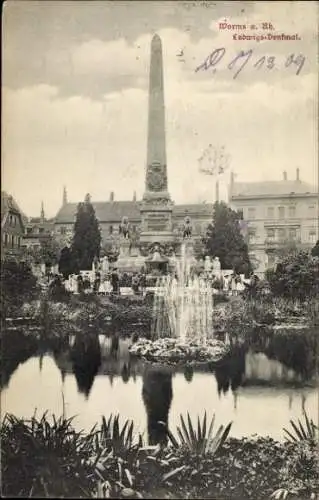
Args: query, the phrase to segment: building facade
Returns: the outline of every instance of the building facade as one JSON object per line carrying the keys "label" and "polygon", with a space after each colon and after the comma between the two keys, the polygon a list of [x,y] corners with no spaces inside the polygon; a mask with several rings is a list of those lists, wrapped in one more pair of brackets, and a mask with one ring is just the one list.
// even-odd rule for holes
{"label": "building facade", "polygon": [[299,169],[297,169],[295,180],[288,180],[286,172],[283,172],[283,181],[247,182],[243,183],[232,180],[230,188],[230,203],[233,209],[242,211],[245,223],[245,234],[248,243],[251,260],[257,272],[264,273],[266,269],[271,268],[285,252],[292,248],[311,249],[315,244],[318,238],[318,215],[319,211],[318,200],[318,191],[314,187],[300,179]]}
{"label": "building facade", "polygon": [[[120,225],[124,217],[128,217],[132,232],[139,240],[142,229],[142,217],[140,209],[142,202],[134,199],[131,201],[116,201],[112,191],[109,201],[92,202],[99,223],[102,239],[102,246],[117,246],[120,240]],[[200,238],[206,231],[208,226],[212,220],[213,205],[202,203],[200,204],[194,204],[172,205],[172,232],[177,239],[181,233],[185,218],[189,216],[192,226],[193,234],[194,238]],[[77,210],[77,203],[68,203],[65,198],[64,201],[54,220],[54,237],[59,243],[60,247],[67,246],[71,244],[75,219]],[[161,236],[157,233],[157,238]]]}
{"label": "building facade", "polygon": [[22,247],[27,250],[40,250],[42,242],[48,241],[52,237],[54,236],[54,219],[46,219],[44,211],[43,204],[42,203],[40,217],[30,217],[25,223],[25,229],[23,238],[22,243]]}
{"label": "building facade", "polygon": [[24,226],[27,219],[21,211],[13,197],[2,190],[1,195],[1,258],[3,258],[9,254],[16,255],[20,254],[24,233]]}

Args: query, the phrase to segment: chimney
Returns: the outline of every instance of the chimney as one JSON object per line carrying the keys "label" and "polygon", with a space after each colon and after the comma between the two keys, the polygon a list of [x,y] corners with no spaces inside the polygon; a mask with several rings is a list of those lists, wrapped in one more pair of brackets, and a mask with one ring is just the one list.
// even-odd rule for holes
{"label": "chimney", "polygon": [[63,206],[67,204],[68,202],[67,197],[67,193],[66,186],[64,186],[63,191],[63,199],[62,204]]}
{"label": "chimney", "polygon": [[300,181],[300,170],[298,167],[296,170],[296,180],[299,181]]}
{"label": "chimney", "polygon": [[44,222],[45,218],[44,207],[43,200],[41,203],[41,212],[40,216],[41,218],[41,222]]}
{"label": "chimney", "polygon": [[231,188],[233,188],[234,182],[234,173],[232,170],[231,173],[230,180]]}
{"label": "chimney", "polygon": [[114,200],[114,193],[112,190],[110,193],[110,201],[113,202]]}
{"label": "chimney", "polygon": [[234,182],[235,176],[233,171],[231,171],[230,175],[230,179],[227,191],[228,191],[228,201],[230,204],[234,190]]}
{"label": "chimney", "polygon": [[287,181],[287,173],[285,170],[283,173],[283,180],[286,181]]}
{"label": "chimney", "polygon": [[219,182],[217,179],[215,186],[215,201],[218,202],[219,202]]}
{"label": "chimney", "polygon": [[134,191],[133,196],[133,202],[136,202],[136,191]]}

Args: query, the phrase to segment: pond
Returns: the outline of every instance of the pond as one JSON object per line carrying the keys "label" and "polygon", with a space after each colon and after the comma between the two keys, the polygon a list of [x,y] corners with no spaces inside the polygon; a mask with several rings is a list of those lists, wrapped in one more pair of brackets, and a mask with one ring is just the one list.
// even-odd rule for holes
{"label": "pond", "polygon": [[[167,422],[171,430],[175,431],[181,414],[190,413],[191,417],[203,416],[206,410],[208,417],[216,413],[216,425],[234,422],[230,433],[234,437],[251,436],[257,434],[261,436],[270,436],[279,441],[283,440],[283,427],[288,427],[290,418],[301,418],[304,408],[315,421],[317,416],[317,393],[314,373],[300,369],[300,359],[296,366],[288,361],[299,358],[294,352],[287,362],[278,361],[283,357],[274,351],[274,347],[263,352],[241,347],[235,348],[229,358],[215,366],[207,365],[195,368],[178,368],[158,367],[131,357],[128,350],[131,339],[120,340],[118,352],[112,353],[110,337],[99,335],[87,336],[84,341],[70,337],[69,345],[51,350],[45,346],[41,346],[41,352],[28,353],[20,363],[16,362],[12,371],[4,382],[1,397],[2,418],[7,411],[21,417],[31,417],[36,410],[39,417],[45,410],[60,416],[64,409],[67,416],[75,416],[74,423],[76,428],[88,431],[105,416],[116,413],[120,413],[120,420],[133,419],[136,431],[143,433],[152,444],[160,439],[162,430],[157,421]],[[283,346],[281,341],[280,348],[285,354],[293,348]]]}

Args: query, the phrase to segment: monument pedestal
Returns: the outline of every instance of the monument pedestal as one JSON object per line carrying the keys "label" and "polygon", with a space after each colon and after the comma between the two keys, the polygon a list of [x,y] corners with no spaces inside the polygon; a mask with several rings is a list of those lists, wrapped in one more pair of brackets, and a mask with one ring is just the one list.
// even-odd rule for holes
{"label": "monument pedestal", "polygon": [[120,253],[118,259],[116,263],[116,267],[123,272],[140,272],[141,268],[145,265],[145,257],[141,256],[139,251],[136,246],[132,247],[130,239],[123,238],[120,243]]}
{"label": "monument pedestal", "polygon": [[161,243],[173,242],[175,236],[172,229],[172,210],[173,204],[167,200],[154,202],[154,201],[146,201],[142,202],[140,209],[142,221],[142,230],[140,236],[140,243],[154,243],[156,242]]}
{"label": "monument pedestal", "polygon": [[130,256],[130,240],[125,238],[123,238],[120,243],[120,251],[119,258],[127,257]]}

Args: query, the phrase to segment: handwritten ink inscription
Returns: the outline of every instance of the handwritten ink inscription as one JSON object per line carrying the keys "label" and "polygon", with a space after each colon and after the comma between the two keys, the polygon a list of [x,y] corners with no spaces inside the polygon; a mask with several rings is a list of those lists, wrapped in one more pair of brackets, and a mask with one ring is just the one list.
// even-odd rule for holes
{"label": "handwritten ink inscription", "polygon": [[[233,71],[233,78],[235,80],[248,63],[252,64],[252,67],[257,71],[263,68],[267,71],[277,69],[293,67],[297,73],[294,74],[299,75],[304,65],[306,59],[304,55],[300,54],[299,55],[293,54],[288,55],[284,60],[284,62],[279,63],[277,58],[274,56],[253,57],[253,49],[244,51],[244,50],[239,51],[234,58],[229,61],[227,65],[227,69]],[[205,71],[212,69],[212,73],[215,73],[219,64],[226,55],[226,48],[218,48],[206,57],[202,64],[199,65],[194,72]]]}

